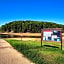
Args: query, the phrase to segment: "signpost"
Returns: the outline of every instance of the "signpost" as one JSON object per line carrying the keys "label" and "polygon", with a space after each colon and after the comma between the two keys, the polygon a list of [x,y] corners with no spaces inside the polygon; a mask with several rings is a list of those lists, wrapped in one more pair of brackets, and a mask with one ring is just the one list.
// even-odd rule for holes
{"label": "signpost", "polygon": [[62,49],[62,33],[61,35],[62,28],[45,28],[41,30],[41,48],[42,46],[42,41],[50,41],[57,42],[61,42],[61,51]]}

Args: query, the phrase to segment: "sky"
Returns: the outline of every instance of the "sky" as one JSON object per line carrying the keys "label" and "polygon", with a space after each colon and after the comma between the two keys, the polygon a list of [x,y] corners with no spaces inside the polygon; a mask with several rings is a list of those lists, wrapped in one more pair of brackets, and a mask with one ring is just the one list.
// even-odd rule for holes
{"label": "sky", "polygon": [[29,20],[42,21],[55,22],[53,23],[63,24],[64,26],[64,0],[0,0],[0,26],[15,20]]}

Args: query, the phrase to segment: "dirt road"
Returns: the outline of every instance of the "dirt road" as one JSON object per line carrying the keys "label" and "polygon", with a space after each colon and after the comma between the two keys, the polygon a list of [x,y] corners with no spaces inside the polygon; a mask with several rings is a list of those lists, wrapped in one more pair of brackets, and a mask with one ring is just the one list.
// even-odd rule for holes
{"label": "dirt road", "polygon": [[0,64],[34,64],[22,55],[24,54],[21,54],[17,51],[7,42],[1,39],[0,40]]}

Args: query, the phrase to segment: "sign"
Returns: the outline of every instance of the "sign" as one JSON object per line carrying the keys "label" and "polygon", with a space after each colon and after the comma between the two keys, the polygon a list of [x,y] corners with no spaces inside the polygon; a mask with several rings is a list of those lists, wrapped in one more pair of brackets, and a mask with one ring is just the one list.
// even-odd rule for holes
{"label": "sign", "polygon": [[45,31],[44,29],[43,34],[43,40],[55,41],[60,42],[60,31],[52,30],[47,30]]}
{"label": "sign", "polygon": [[61,30],[63,29],[59,28],[44,28],[46,29],[42,29],[41,34],[41,47],[42,45],[42,41],[50,41],[57,42],[61,42],[61,50],[62,48],[62,39]]}

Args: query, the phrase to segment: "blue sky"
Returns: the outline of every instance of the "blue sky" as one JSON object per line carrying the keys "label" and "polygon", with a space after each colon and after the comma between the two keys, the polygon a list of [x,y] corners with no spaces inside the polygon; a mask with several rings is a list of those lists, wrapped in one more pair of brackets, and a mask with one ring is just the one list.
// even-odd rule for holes
{"label": "blue sky", "polygon": [[64,0],[0,0],[0,26],[11,21],[16,20],[33,20],[44,21],[53,22],[61,24],[64,24]]}

